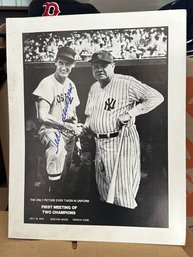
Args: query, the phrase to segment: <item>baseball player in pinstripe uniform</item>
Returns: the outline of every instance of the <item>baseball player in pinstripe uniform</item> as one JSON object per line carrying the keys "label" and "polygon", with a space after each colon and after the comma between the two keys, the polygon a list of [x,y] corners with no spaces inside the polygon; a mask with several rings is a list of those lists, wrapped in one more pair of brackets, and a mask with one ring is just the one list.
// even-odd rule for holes
{"label": "baseball player in pinstripe uniform", "polygon": [[68,77],[72,69],[75,65],[75,51],[67,46],[59,48],[55,62],[56,69],[54,73],[43,79],[33,93],[35,99],[37,112],[37,117],[41,124],[39,135],[41,142],[46,148],[46,168],[50,184],[49,188],[54,194],[61,190],[62,185],[58,183],[65,175],[70,165],[75,143],[75,135],[79,135],[82,129],[78,126],[76,112],[76,108],[79,104],[79,100],[76,88],[73,82]]}
{"label": "baseball player in pinstripe uniform", "polygon": [[87,118],[84,126],[91,129],[94,132],[96,144],[95,169],[96,169],[96,181],[101,200],[106,201],[107,197],[119,144],[120,136],[120,126],[126,126],[120,154],[117,174],[115,188],[114,204],[124,207],[133,209],[137,206],[136,197],[139,188],[141,172],[140,169],[140,149],[139,136],[135,124],[135,117],[139,115],[147,113],[155,108],[165,100],[162,95],[156,90],[139,81],[133,77],[114,73],[115,64],[111,53],[104,50],[93,53],[90,61],[94,78],[97,80],[91,87],[88,97],[85,113]]}

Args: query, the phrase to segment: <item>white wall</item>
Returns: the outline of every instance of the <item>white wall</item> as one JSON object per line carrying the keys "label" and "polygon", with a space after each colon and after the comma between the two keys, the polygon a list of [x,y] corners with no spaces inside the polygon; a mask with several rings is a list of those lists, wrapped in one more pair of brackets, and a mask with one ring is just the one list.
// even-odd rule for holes
{"label": "white wall", "polygon": [[90,0],[89,2],[93,4],[96,8],[102,12],[115,12],[134,11],[140,11],[157,10],[164,5],[173,1],[174,0]]}
{"label": "white wall", "polygon": [[32,0],[0,0],[0,6],[28,6],[31,1]]}
{"label": "white wall", "polygon": [[0,6],[28,6],[31,1],[32,0],[0,0]]}

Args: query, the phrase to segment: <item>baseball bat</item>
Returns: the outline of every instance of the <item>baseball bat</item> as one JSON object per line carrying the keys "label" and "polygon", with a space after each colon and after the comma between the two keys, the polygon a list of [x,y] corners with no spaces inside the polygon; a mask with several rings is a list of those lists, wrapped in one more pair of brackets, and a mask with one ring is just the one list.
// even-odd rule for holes
{"label": "baseball bat", "polygon": [[115,191],[116,180],[118,168],[120,152],[121,152],[122,144],[125,128],[126,127],[125,124],[122,128],[121,133],[119,145],[116,159],[114,167],[112,176],[111,181],[109,188],[109,189],[106,202],[109,203],[113,204],[114,201]]}

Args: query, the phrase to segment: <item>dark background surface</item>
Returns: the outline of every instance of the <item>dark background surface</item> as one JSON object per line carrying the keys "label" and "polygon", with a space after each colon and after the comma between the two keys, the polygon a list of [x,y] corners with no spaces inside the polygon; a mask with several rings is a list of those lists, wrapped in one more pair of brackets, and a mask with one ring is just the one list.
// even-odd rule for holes
{"label": "dark background surface", "polygon": [[0,6],[0,24],[5,23],[6,19],[6,18],[10,18],[14,17],[12,18],[21,17],[27,17],[28,15],[28,8],[26,7],[6,7]]}
{"label": "dark background surface", "polygon": [[[93,163],[85,166],[79,165],[75,158],[72,166],[63,184],[63,190],[61,198],[66,199],[89,199],[89,203],[77,203],[77,208],[76,217],[81,218],[89,219],[89,223],[83,221],[79,222],[75,222],[70,219],[66,224],[87,224],[153,227],[168,227],[168,181],[167,128],[168,121],[167,112],[167,84],[168,70],[166,59],[151,60],[117,61],[116,73],[120,73],[130,75],[156,89],[163,94],[165,101],[159,107],[147,114],[143,115],[137,117],[136,122],[140,138],[141,150],[142,177],[139,191],[137,197],[138,207],[134,210],[116,206],[100,202],[95,182],[94,166]],[[66,223],[62,220],[52,222],[49,215],[42,215],[41,205],[46,203],[44,199],[51,199],[37,184],[38,180],[46,182],[45,164],[43,160],[43,150],[41,145],[37,138],[38,124],[36,117],[35,105],[32,97],[32,93],[42,79],[55,71],[54,64],[46,63],[34,63],[32,64],[25,64],[24,69],[25,105],[25,117],[26,121],[31,121],[37,125],[36,129],[26,131],[26,148],[25,205],[25,222],[50,223]],[[87,98],[90,87],[94,81],[89,64],[79,62],[70,75],[76,86],[81,103],[77,111],[78,116],[81,123],[85,121],[84,111]],[[94,155],[94,142],[90,138],[89,144],[90,146],[88,151]],[[43,216],[45,221],[39,220],[29,220],[30,217],[36,217],[40,218]],[[35,201],[30,201],[30,198],[35,199]],[[57,216],[61,219],[61,214]],[[61,205],[66,205],[62,202]]]}

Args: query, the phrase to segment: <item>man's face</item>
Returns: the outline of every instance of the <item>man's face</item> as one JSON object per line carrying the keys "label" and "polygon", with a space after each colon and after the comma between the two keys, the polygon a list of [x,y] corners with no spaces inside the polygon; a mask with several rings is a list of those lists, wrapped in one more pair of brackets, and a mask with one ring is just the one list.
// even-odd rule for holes
{"label": "man's face", "polygon": [[70,73],[72,69],[75,65],[76,64],[72,61],[64,59],[58,58],[55,62],[56,70],[56,74],[62,78],[64,78],[68,77],[68,76]]}
{"label": "man's face", "polygon": [[114,69],[115,67],[114,63],[110,63],[102,61],[98,62],[96,62],[92,64],[92,70],[94,78],[98,81],[103,81],[110,80],[112,77],[114,73]]}

